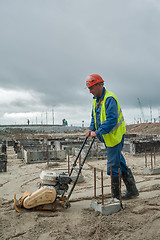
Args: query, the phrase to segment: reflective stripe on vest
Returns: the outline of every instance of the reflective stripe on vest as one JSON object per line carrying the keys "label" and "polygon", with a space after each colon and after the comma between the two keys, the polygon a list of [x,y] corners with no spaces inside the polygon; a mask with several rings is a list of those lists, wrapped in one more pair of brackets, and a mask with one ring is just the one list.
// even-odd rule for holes
{"label": "reflective stripe on vest", "polygon": [[[121,108],[120,107],[117,97],[111,92],[107,90],[105,94],[101,108],[101,112],[100,119],[102,125],[106,120],[107,119],[105,105],[106,100],[108,97],[112,97],[116,100],[117,104],[118,111],[117,114],[118,118],[117,123],[108,134],[104,134],[103,136],[106,146],[111,147],[112,147],[120,143],[122,139],[122,137],[125,133],[126,131],[124,119]],[[97,131],[97,126],[96,113],[95,109],[97,104],[96,101],[96,99],[94,99],[93,104],[93,114],[95,122],[95,127]]]}
{"label": "reflective stripe on vest", "polygon": [[[124,117],[122,115],[121,121],[120,119],[119,123],[117,123],[109,133],[111,133],[121,125],[124,120]],[[120,111],[118,115],[118,119],[119,118],[121,113],[122,113],[122,112],[121,108]],[[105,121],[102,121],[104,122],[101,122],[102,125]]]}

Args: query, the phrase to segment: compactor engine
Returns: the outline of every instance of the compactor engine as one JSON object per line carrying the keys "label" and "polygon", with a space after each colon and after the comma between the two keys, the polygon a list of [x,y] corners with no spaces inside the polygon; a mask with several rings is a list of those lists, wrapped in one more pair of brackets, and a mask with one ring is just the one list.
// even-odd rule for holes
{"label": "compactor engine", "polygon": [[67,174],[63,172],[63,173],[56,174],[55,172],[47,171],[42,171],[42,173],[40,175],[41,181],[42,181],[40,185],[41,187],[44,186],[53,186],[56,190],[57,196],[60,195],[64,195],[65,191],[66,193],[69,187],[68,184],[70,184],[72,180],[70,176]]}

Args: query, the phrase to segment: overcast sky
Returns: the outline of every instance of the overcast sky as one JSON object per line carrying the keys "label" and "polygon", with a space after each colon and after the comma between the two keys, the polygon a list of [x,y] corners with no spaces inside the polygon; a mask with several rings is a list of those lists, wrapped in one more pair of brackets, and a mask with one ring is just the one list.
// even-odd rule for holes
{"label": "overcast sky", "polygon": [[118,98],[127,123],[132,122],[142,116],[138,103],[137,98],[140,99],[146,119],[150,118],[151,114],[150,109],[155,119],[160,113],[160,101],[159,97],[160,87],[160,0],[154,0],[35,0],[0,0],[0,97],[0,124],[11,123],[26,123],[28,118],[33,123],[38,123],[47,121],[52,123],[52,110],[53,108],[56,124],[61,124],[62,118],[66,118],[70,124],[81,124],[83,119],[86,125],[89,124],[92,105],[92,96],[85,87],[85,80],[88,75],[94,73],[99,73],[103,78],[105,82],[105,87],[116,94]]}

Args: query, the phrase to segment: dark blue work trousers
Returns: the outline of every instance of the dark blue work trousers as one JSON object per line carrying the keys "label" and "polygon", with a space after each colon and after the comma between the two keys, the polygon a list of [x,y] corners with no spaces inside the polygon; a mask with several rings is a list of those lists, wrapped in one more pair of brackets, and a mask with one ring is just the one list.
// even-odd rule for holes
{"label": "dark blue work trousers", "polygon": [[124,141],[124,137],[123,135],[122,141],[117,145],[113,147],[108,147],[105,145],[107,152],[107,174],[110,175],[110,168],[112,165],[112,176],[115,177],[119,176],[119,167],[120,169],[120,174],[122,174],[122,172],[126,172],[129,169],[127,165],[124,157],[122,153],[121,152],[123,148]]}

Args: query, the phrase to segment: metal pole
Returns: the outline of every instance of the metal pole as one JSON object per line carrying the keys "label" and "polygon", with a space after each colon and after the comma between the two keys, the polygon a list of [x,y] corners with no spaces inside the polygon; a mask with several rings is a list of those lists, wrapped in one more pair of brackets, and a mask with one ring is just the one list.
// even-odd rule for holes
{"label": "metal pole", "polygon": [[54,124],[54,109],[52,107],[52,114],[53,126]]}
{"label": "metal pole", "polygon": [[49,165],[49,156],[48,149],[48,145],[47,147],[47,165]]}
{"label": "metal pole", "polygon": [[103,170],[101,170],[101,186],[102,200],[102,205],[104,205],[104,201],[103,190]]}
{"label": "metal pole", "polygon": [[56,161],[57,159],[57,149],[55,147],[54,151],[54,155]]}
{"label": "metal pole", "polygon": [[156,164],[156,151],[154,146],[154,167]]}
{"label": "metal pole", "polygon": [[70,171],[70,163],[69,154],[69,150],[68,153],[68,175]]}
{"label": "metal pole", "polygon": [[19,150],[21,150],[22,146],[22,138],[20,141],[20,145]]}
{"label": "metal pole", "polygon": [[145,150],[145,166],[147,169],[147,156],[146,147]]}
{"label": "metal pole", "polygon": [[152,153],[152,147],[151,149],[151,170],[153,170],[153,166]]}
{"label": "metal pole", "polygon": [[96,200],[96,168],[94,168],[94,197]]}
{"label": "metal pole", "polygon": [[43,141],[43,152],[45,149],[45,145]]}

